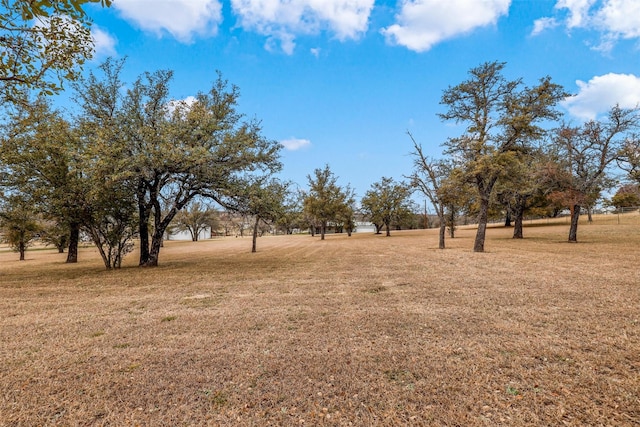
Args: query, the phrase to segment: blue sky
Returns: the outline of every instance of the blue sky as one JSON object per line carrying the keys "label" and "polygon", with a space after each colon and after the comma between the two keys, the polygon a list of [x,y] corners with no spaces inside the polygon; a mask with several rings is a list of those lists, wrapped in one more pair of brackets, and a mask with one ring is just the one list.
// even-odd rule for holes
{"label": "blue sky", "polygon": [[505,76],[515,79],[522,77],[528,86],[547,75],[574,95],[562,104],[568,120],[576,122],[596,117],[616,103],[630,108],[640,103],[640,0],[161,0],[115,0],[111,8],[89,7],[88,12],[93,19],[96,56],[89,69],[109,56],[128,58],[124,76],[130,81],[147,70],[174,69],[173,97],[180,100],[209,89],[218,71],[241,90],[240,111],[262,121],[264,136],[282,142],[283,177],[306,187],[308,174],[328,163],[343,185],[350,183],[360,197],[384,175],[399,180],[412,172],[411,141],[405,132],[409,130],[431,156],[440,157],[444,140],[460,134],[460,128],[441,122],[436,113],[444,111],[439,103],[443,90],[466,79],[468,70],[487,61],[506,61]]}

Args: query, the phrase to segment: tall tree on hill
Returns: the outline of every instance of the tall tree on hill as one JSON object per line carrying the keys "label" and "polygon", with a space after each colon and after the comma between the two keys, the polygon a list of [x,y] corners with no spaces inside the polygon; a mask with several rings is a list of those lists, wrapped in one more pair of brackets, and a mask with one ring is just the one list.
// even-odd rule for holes
{"label": "tall tree on hill", "polygon": [[99,3],[103,6],[109,6],[112,0],[0,0],[0,78],[0,101],[24,102],[24,92],[33,91],[50,95],[61,90],[64,80],[73,80],[78,78],[81,67],[85,61],[93,56],[94,45],[90,30],[91,22],[83,8],[89,3]]}
{"label": "tall tree on hill", "polygon": [[629,135],[640,126],[640,110],[636,108],[632,109],[624,109],[614,105],[609,112],[607,118],[603,120],[591,120],[580,126],[575,127],[564,125],[559,128],[555,136],[556,162],[548,168],[549,178],[557,185],[556,197],[563,201],[564,205],[570,208],[571,214],[571,221],[568,242],[577,242],[577,235],[578,225],[581,209],[594,201],[603,189],[611,188],[614,183],[608,173],[611,166],[620,156],[621,151],[629,140]]}
{"label": "tall tree on hill", "polygon": [[337,220],[343,212],[350,199],[353,198],[353,191],[349,186],[343,187],[337,184],[337,178],[330,169],[327,164],[323,169],[315,169],[313,176],[308,174],[309,189],[304,198],[304,210],[308,217],[311,223],[320,227],[321,236],[321,240],[324,240],[329,222]]}
{"label": "tall tree on hill", "polygon": [[522,146],[542,136],[543,130],[538,124],[544,121],[557,118],[558,114],[553,107],[566,95],[560,86],[551,82],[549,77],[542,78],[537,86],[521,88],[522,84],[521,79],[509,81],[502,74],[505,63],[489,62],[469,70],[470,79],[444,91],[441,102],[448,110],[440,115],[442,119],[464,124],[466,128],[464,134],[459,137],[449,139],[446,143],[447,153],[459,158],[467,175],[476,187],[479,200],[478,228],[474,244],[474,251],[483,252],[490,200],[494,187],[506,165],[513,161],[514,153]]}
{"label": "tall tree on hill", "polygon": [[373,223],[382,223],[386,231],[386,236],[391,236],[390,227],[393,222],[398,222],[400,218],[409,208],[409,198],[411,194],[411,190],[407,184],[403,182],[395,182],[392,178],[386,177],[382,177],[380,181],[374,183],[361,200],[361,206],[362,210]]}
{"label": "tall tree on hill", "polygon": [[[172,71],[158,71],[140,76],[123,95],[120,74],[123,63],[108,61],[101,67],[105,77],[101,79],[92,74],[78,86],[78,95],[83,102],[83,120],[93,131],[93,137],[110,147],[109,157],[113,162],[115,178],[133,181],[138,208],[141,266],[156,266],[165,231],[178,212],[196,197],[210,198],[223,206],[229,205],[248,183],[252,174],[277,171],[280,167],[278,159],[280,144],[262,137],[258,121],[247,121],[237,110],[239,91],[237,87],[231,86],[219,75],[209,91],[198,94],[193,102],[170,100],[169,94]],[[152,219],[153,228],[148,227]]]}

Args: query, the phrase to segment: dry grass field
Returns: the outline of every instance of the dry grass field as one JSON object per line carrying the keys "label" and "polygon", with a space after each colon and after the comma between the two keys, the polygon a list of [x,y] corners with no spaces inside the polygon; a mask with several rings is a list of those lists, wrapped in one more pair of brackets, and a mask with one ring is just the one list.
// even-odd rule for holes
{"label": "dry grass field", "polygon": [[581,225],[578,244],[566,244],[567,225],[526,227],[524,241],[513,241],[510,229],[490,228],[485,253],[471,252],[475,230],[461,230],[445,251],[438,250],[436,230],[396,232],[389,238],[374,235],[330,236],[324,241],[306,236],[265,237],[258,240],[258,253],[250,254],[250,238],[230,238],[198,242],[166,242],[158,269],[135,268],[136,254],[129,255],[121,271],[105,271],[94,249],[82,249],[78,265],[64,265],[64,257],[51,250],[29,251],[25,262],[18,262],[16,253],[0,252],[0,426],[137,426],[262,426],[266,425],[389,426],[631,426],[640,424],[640,225],[635,224]]}

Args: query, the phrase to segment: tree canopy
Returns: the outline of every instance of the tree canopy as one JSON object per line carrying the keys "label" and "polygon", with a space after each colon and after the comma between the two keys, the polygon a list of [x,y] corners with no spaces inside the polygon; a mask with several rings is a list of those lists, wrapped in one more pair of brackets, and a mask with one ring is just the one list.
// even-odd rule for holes
{"label": "tree canopy", "polygon": [[580,126],[562,125],[557,131],[555,137],[556,160],[551,177],[556,186],[555,196],[569,207],[572,215],[568,241],[577,242],[578,221],[582,208],[594,202],[599,196],[601,191],[612,187],[614,182],[607,173],[611,166],[615,163],[629,138],[629,134],[636,130],[640,124],[640,110],[636,108],[632,109],[624,109],[614,105],[609,112],[607,118],[600,120],[591,120]]}
{"label": "tree canopy", "polygon": [[514,156],[517,151],[543,136],[546,131],[540,125],[545,121],[560,117],[554,106],[566,95],[561,86],[553,83],[549,77],[542,78],[536,87],[522,87],[522,80],[507,80],[502,73],[506,64],[498,62],[488,62],[470,70],[468,80],[445,90],[440,101],[448,110],[439,116],[444,120],[466,125],[465,131],[461,136],[450,138],[445,142],[447,153],[459,159],[468,181],[475,185],[479,201],[478,228],[474,245],[474,251],[483,252],[490,200],[495,185],[508,164],[514,161]]}
{"label": "tree canopy", "polygon": [[323,169],[315,169],[313,175],[308,175],[309,190],[304,197],[304,210],[314,229],[317,225],[320,228],[321,240],[324,240],[327,229],[330,222],[338,222],[342,223],[349,212],[354,213],[349,209],[353,202],[353,191],[349,186],[343,187],[337,183],[337,178],[330,169],[329,165],[325,165]]}
{"label": "tree canopy", "polygon": [[[390,231],[391,223],[400,219],[409,209],[409,197],[411,193],[410,187],[405,182],[397,182],[388,177],[382,177],[380,181],[374,183],[362,199],[361,204],[362,210],[371,221],[375,224],[380,224],[384,225],[386,232],[386,236],[390,236]],[[379,232],[379,226],[375,227]]]}
{"label": "tree canopy", "polygon": [[84,9],[88,4],[95,3],[108,7],[112,0],[0,0],[0,86],[0,100],[13,102],[25,99],[25,91],[34,91],[44,94],[52,94],[61,90],[65,81],[78,79],[81,66],[93,55],[94,45],[90,30],[91,22]]}
{"label": "tree canopy", "polygon": [[210,198],[222,206],[232,206],[235,199],[256,175],[271,173],[280,169],[279,154],[280,144],[264,137],[258,120],[247,120],[237,110],[240,90],[223,79],[220,72],[209,91],[198,93],[193,102],[171,99],[169,95],[173,73],[167,69],[140,75],[125,93],[121,90],[123,84],[120,75],[124,62],[108,61],[101,67],[103,75],[99,77],[93,73],[77,85],[77,94],[83,105],[82,122],[83,136],[102,153],[99,158],[112,169],[114,178],[127,181],[134,191],[139,219],[140,265],[153,266],[157,265],[164,232],[180,210],[196,197]]}

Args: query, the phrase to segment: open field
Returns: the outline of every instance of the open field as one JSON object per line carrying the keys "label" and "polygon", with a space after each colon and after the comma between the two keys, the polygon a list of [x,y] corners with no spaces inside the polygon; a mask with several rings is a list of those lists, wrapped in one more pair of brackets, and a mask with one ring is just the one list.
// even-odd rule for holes
{"label": "open field", "polygon": [[51,250],[27,252],[27,261],[19,263],[15,253],[0,252],[0,426],[69,425],[169,425],[346,425],[511,426],[590,425],[631,426],[640,424],[640,230],[638,224],[580,225],[578,245],[565,243],[568,229],[564,225],[525,227],[525,241],[513,241],[510,229],[490,228],[484,254],[471,253],[475,230],[461,230],[445,251],[438,250],[436,230],[396,232],[389,238],[374,235],[328,236],[324,242],[306,235],[259,238],[257,254],[250,254],[250,238],[230,238],[200,242],[168,242],[161,255],[159,268],[137,269],[135,253],[129,256],[122,271],[105,271],[94,249],[82,249],[78,265],[64,265],[64,257]]}

